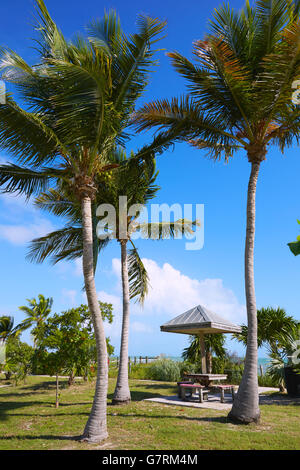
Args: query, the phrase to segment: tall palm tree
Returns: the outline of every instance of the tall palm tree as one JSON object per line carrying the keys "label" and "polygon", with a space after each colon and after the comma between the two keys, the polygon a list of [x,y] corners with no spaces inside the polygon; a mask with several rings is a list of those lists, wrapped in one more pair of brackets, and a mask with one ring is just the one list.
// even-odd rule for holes
{"label": "tall palm tree", "polygon": [[[97,184],[98,189],[94,209],[104,201],[114,209],[116,218],[111,225],[105,223],[96,233],[98,219],[95,210],[93,220],[94,244],[95,261],[97,259],[99,251],[105,247],[109,240],[108,233],[112,233],[119,243],[121,248],[121,268],[123,303],[122,327],[119,370],[113,401],[114,405],[127,403],[131,400],[128,378],[128,344],[130,311],[129,306],[130,300],[136,298],[142,305],[148,291],[148,275],[131,236],[136,232],[141,231],[143,235],[149,237],[152,231],[158,239],[173,237],[183,232],[192,233],[192,229],[199,223],[185,220],[180,220],[174,223],[164,223],[156,224],[138,223],[137,219],[142,209],[156,194],[158,187],[154,184],[158,173],[155,170],[155,161],[149,157],[146,161],[138,161],[132,153],[131,158],[127,160],[124,152],[119,148],[119,161],[124,164],[98,179]],[[28,257],[33,261],[42,262],[48,257],[55,263],[63,259],[74,259],[82,256],[82,246],[80,210],[76,201],[70,199],[70,194],[63,193],[63,187],[58,190],[51,189],[36,199],[36,205],[41,209],[49,211],[56,215],[67,216],[68,222],[65,228],[32,241]],[[120,212],[119,198],[126,196],[128,208],[139,204],[139,210],[133,215],[126,217],[126,235],[121,236],[119,229],[123,216]],[[132,247],[128,252],[127,246],[129,242]]]}
{"label": "tall palm tree", "polygon": [[152,44],[158,40],[165,23],[141,15],[138,20],[138,32],[127,38],[122,31],[119,20],[114,12],[105,15],[103,21],[94,21],[89,27],[89,38],[78,37],[72,42],[67,42],[49,14],[42,0],[35,0],[39,17],[38,29],[41,36],[37,43],[40,54],[39,64],[32,67],[13,51],[2,50],[0,65],[3,79],[15,86],[26,104],[26,110],[21,108],[10,95],[6,95],[6,104],[0,105],[0,146],[16,159],[16,164],[0,165],[0,185],[7,191],[24,194],[29,198],[33,193],[38,194],[50,185],[55,186],[58,181],[66,185],[78,200],[82,215],[83,271],[88,302],[94,325],[98,356],[98,368],[95,394],[92,409],[82,437],[89,442],[99,442],[107,437],[106,410],[108,376],[106,338],[95,286],[94,273],[92,206],[97,190],[95,183],[96,176],[119,164],[111,159],[111,149],[118,143],[123,143],[126,139],[125,128],[136,101],[145,88],[153,54]]}
{"label": "tall palm tree", "polygon": [[[212,358],[213,354],[220,358],[224,358],[226,355],[226,350],[224,346],[225,342],[225,338],[223,334],[207,334],[204,336],[206,356],[206,361],[208,373],[212,373]],[[201,341],[198,335],[194,335],[189,338],[190,342],[189,346],[183,350],[182,357],[185,360],[195,363],[201,364]]]}
{"label": "tall palm tree", "polygon": [[27,316],[17,327],[20,331],[24,331],[35,326],[36,330],[33,332],[34,340],[34,346],[36,349],[37,343],[37,334],[41,327],[44,323],[48,317],[50,315],[53,303],[53,298],[45,298],[41,293],[38,297],[38,302],[35,298],[31,299],[27,299],[29,306],[20,306],[19,309]]}
{"label": "tall palm tree", "polygon": [[292,84],[300,73],[300,24],[298,18],[298,9],[293,2],[284,0],[258,0],[254,6],[247,0],[245,8],[237,13],[226,5],[215,10],[213,19],[210,23],[210,34],[203,40],[195,41],[193,49],[195,64],[177,52],[169,53],[173,66],[187,81],[189,94],[180,98],[158,100],[145,105],[134,115],[133,122],[137,130],[141,131],[157,127],[159,131],[150,146],[163,150],[177,141],[185,141],[194,147],[206,151],[209,156],[216,160],[224,157],[227,161],[240,149],[244,151],[251,166],[247,199],[247,221],[245,251],[245,286],[248,322],[248,336],[244,375],[235,401],[229,416],[234,421],[246,423],[258,421],[260,416],[258,401],[257,358],[257,325],[254,274],[255,203],[257,182],[261,164],[265,160],[271,144],[277,145],[281,150],[299,140],[300,111],[292,102]]}
{"label": "tall palm tree", "polygon": [[[135,159],[131,158],[126,166],[111,173],[110,188],[105,197],[104,193],[102,199],[114,207],[116,215],[116,225],[104,227],[104,236],[107,230],[114,234],[121,246],[121,270],[123,301],[122,332],[121,337],[120,358],[117,382],[113,398],[113,404],[127,404],[131,399],[128,377],[128,353],[130,306],[130,298],[137,297],[142,304],[148,292],[148,276],[133,240],[133,236],[138,232],[144,237],[149,238],[154,235],[156,239],[172,238],[183,233],[192,233],[195,226],[199,225],[199,221],[179,220],[172,222],[151,223],[138,221],[142,210],[150,200],[154,198],[159,188],[154,184],[159,172],[155,172],[155,161],[149,159],[139,167],[135,164]],[[132,213],[126,212],[124,221],[124,215],[120,208],[120,197],[126,196],[128,209],[135,206],[137,210]],[[128,257],[128,242],[132,247]],[[120,230],[123,221],[124,234]]]}

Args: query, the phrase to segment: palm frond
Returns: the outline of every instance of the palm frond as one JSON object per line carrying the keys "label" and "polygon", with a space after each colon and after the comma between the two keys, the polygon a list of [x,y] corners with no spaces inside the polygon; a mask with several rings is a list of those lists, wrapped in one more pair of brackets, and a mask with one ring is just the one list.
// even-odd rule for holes
{"label": "palm frond", "polygon": [[35,193],[39,193],[44,190],[45,190],[49,183],[50,177],[47,171],[35,171],[31,169],[24,168],[13,164],[5,164],[0,166],[0,188],[1,192],[23,194],[28,198]]}
{"label": "palm frond", "polygon": [[51,128],[46,125],[41,117],[36,114],[30,113],[25,111],[18,106],[10,96],[7,96],[5,104],[0,105],[0,148],[6,151],[24,164],[30,164],[35,165],[46,164],[60,154],[67,153],[65,148]]}
{"label": "palm frond", "polygon": [[149,287],[149,277],[145,267],[143,263],[135,246],[133,244],[133,249],[130,250],[127,258],[128,264],[129,288],[130,298],[133,299],[137,297],[137,301],[142,305],[148,293]]}
{"label": "palm frond", "polygon": [[179,219],[174,222],[140,223],[136,223],[133,227],[135,231],[139,231],[142,235],[143,238],[149,238],[155,240],[161,240],[180,237],[180,239],[182,235],[189,235],[194,234],[194,228],[201,225],[200,221],[192,221],[185,219]]}
{"label": "palm frond", "polygon": [[46,258],[50,258],[50,260],[54,265],[63,258],[62,254],[64,254],[66,260],[72,260],[82,256],[82,231],[81,227],[65,227],[65,228],[52,232],[45,236],[35,239],[30,243],[27,258],[28,259],[33,262],[42,263]]}

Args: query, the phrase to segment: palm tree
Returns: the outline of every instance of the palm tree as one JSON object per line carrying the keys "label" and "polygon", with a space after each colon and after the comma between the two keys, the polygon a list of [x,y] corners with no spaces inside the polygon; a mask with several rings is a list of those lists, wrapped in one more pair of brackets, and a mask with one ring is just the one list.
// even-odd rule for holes
{"label": "palm tree", "polygon": [[177,52],[169,53],[173,66],[187,81],[189,95],[178,98],[158,100],[143,106],[132,118],[137,132],[157,127],[159,131],[149,147],[163,150],[177,141],[184,141],[197,148],[206,151],[211,158],[217,160],[224,157],[227,162],[239,149],[244,150],[251,166],[247,200],[247,221],[245,251],[245,284],[248,324],[248,338],[244,373],[237,396],[229,416],[234,421],[246,423],[258,421],[260,416],[258,401],[257,358],[257,325],[254,274],[255,202],[257,181],[261,164],[265,160],[270,144],[278,145],[281,150],[299,139],[300,111],[291,101],[292,84],[300,72],[300,52],[299,48],[300,26],[298,19],[298,10],[293,3],[285,0],[258,0],[253,8],[247,0],[245,8],[239,14],[226,5],[216,9],[210,25],[210,33],[205,39],[194,42],[195,64]]}
{"label": "palm tree", "polygon": [[281,334],[279,332],[277,345],[276,348],[268,346],[269,351],[270,361],[267,370],[268,375],[278,382],[279,388],[281,392],[285,392],[285,367],[291,367],[298,373],[300,372],[299,361],[299,349],[300,327],[299,321],[288,333]]}
{"label": "palm tree", "polygon": [[35,298],[31,299],[26,299],[30,306],[20,306],[19,310],[26,314],[27,318],[24,319],[17,327],[20,331],[24,331],[35,326],[35,330],[33,331],[34,341],[34,348],[38,347],[37,346],[37,335],[41,327],[44,323],[48,317],[50,315],[53,303],[53,298],[45,298],[41,293],[38,297],[38,302]]}
{"label": "palm tree", "polygon": [[8,338],[13,336],[17,336],[21,333],[20,332],[17,326],[14,329],[14,318],[11,316],[4,316],[0,317],[0,345],[5,342]]}
{"label": "palm tree", "polygon": [[[275,309],[271,307],[262,308],[257,311],[257,333],[258,347],[268,346],[268,347],[272,352],[276,352],[284,338],[289,335],[292,330],[297,327],[298,322],[291,316],[287,315],[286,311],[279,307]],[[242,342],[245,346],[247,345],[248,331],[247,325],[242,325],[242,332],[233,335],[238,341]]]}
{"label": "palm tree", "polygon": [[[18,337],[20,335],[21,331],[16,326],[14,329],[14,318],[10,316],[4,316],[0,317],[0,372],[5,361],[5,345],[6,341],[10,338]],[[5,375],[7,381],[11,378],[11,372],[6,370]]]}
{"label": "palm tree", "polygon": [[[224,347],[225,342],[225,338],[223,334],[207,334],[204,336],[206,356],[206,361],[208,373],[212,373],[212,360],[213,354],[220,358],[225,358],[226,354],[226,350]],[[201,342],[199,336],[194,335],[189,338],[190,344],[188,347],[183,350],[182,357],[185,360],[194,363],[201,364]]]}
{"label": "palm tree", "polygon": [[[128,161],[124,151],[118,149],[119,154],[118,159],[124,164],[98,179],[97,184],[98,190],[94,206],[93,219],[94,245],[95,260],[97,260],[99,251],[105,247],[109,240],[108,233],[112,233],[121,245],[121,268],[123,303],[122,329],[119,372],[113,400],[113,404],[125,404],[131,400],[128,378],[128,353],[129,319],[130,315],[129,306],[130,300],[136,298],[142,305],[148,291],[148,275],[132,238],[133,234],[140,230],[148,239],[152,231],[158,239],[173,237],[183,232],[192,233],[192,228],[199,223],[185,220],[180,220],[170,224],[166,223],[154,224],[138,223],[137,219],[143,206],[155,197],[158,187],[154,184],[158,173],[155,169],[155,161],[149,157],[146,161],[138,161],[133,153]],[[65,228],[35,240],[30,244],[29,259],[33,261],[42,262],[48,257],[55,263],[63,259],[74,259],[82,256],[82,245],[80,213],[76,200],[70,201],[70,195],[60,191],[51,189],[36,199],[36,205],[41,209],[49,211],[56,215],[67,216],[68,222]],[[102,225],[96,234],[97,225],[96,208],[104,201],[114,209],[116,218],[111,225],[107,224],[103,225],[103,219],[99,216]],[[120,212],[119,200],[126,196],[128,208],[138,205],[139,209],[136,214],[126,217],[126,235],[121,236],[119,229],[123,216]],[[127,246],[129,242],[132,247],[127,254]]]}
{"label": "palm tree", "polygon": [[[145,238],[150,238],[155,234],[155,239],[174,238],[177,234],[187,233],[192,234],[194,226],[199,225],[198,221],[179,220],[172,222],[151,223],[138,221],[141,211],[150,200],[154,198],[159,188],[154,184],[158,174],[155,170],[155,161],[149,159],[139,167],[132,156],[125,167],[112,172],[109,191],[102,195],[102,199],[114,207],[116,215],[116,225],[102,227],[104,231],[114,233],[121,247],[121,269],[123,304],[122,328],[119,367],[117,382],[113,398],[113,404],[127,404],[131,399],[128,377],[128,353],[130,306],[130,299],[136,296],[142,305],[148,291],[148,276],[133,240],[133,235],[138,232]],[[126,196],[128,208],[137,207],[137,211],[133,213],[126,212],[125,217],[120,208],[120,197]],[[127,248],[129,242],[132,246],[128,257]],[[124,234],[120,230],[123,221]],[[102,233],[97,233],[100,238]]]}
{"label": "palm tree", "polygon": [[122,31],[119,20],[114,12],[105,15],[103,21],[94,21],[89,27],[89,39],[78,37],[72,42],[68,42],[51,18],[42,0],[35,0],[39,16],[38,28],[40,37],[37,43],[40,54],[39,64],[32,67],[14,52],[3,49],[0,63],[1,77],[16,87],[27,105],[26,110],[21,108],[10,95],[6,95],[6,104],[0,105],[0,147],[10,153],[18,164],[1,165],[0,170],[0,185],[7,191],[26,195],[39,194],[50,185],[55,186],[58,182],[63,182],[79,201],[82,216],[83,270],[86,292],[94,326],[98,356],[98,369],[94,402],[82,438],[90,442],[99,442],[107,437],[106,410],[108,376],[106,338],[95,286],[94,273],[92,206],[97,190],[95,183],[96,175],[103,173],[119,164],[110,159],[112,147],[126,140],[125,128],[136,101],[143,91],[147,83],[147,77],[153,54],[152,44],[157,40],[165,25],[159,20],[141,16],[138,20],[138,33],[127,38]]}
{"label": "palm tree", "polygon": [[[267,370],[269,375],[278,381],[279,387],[281,391],[284,391],[284,372],[282,364],[283,362],[282,356],[285,354],[282,351],[286,350],[286,345],[290,339],[293,331],[297,331],[298,323],[292,316],[288,316],[285,310],[279,307],[275,309],[268,307],[257,310],[257,329],[258,347],[267,347],[271,361]],[[233,335],[236,339],[247,346],[248,329],[247,325],[242,325],[242,333]]]}

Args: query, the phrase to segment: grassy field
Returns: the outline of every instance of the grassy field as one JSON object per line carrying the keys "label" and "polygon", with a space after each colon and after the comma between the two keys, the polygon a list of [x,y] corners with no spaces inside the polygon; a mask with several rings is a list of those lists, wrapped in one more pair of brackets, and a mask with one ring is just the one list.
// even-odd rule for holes
{"label": "grassy field", "polygon": [[0,449],[21,450],[30,450],[63,449],[67,450],[96,449],[195,450],[213,449],[300,449],[300,405],[261,405],[262,417],[260,425],[239,426],[228,423],[226,419],[226,412],[164,405],[141,401],[145,398],[176,393],[175,385],[169,383],[131,380],[132,404],[125,406],[111,406],[110,401],[116,379],[110,379],[108,415],[109,438],[101,445],[93,446],[78,442],[74,438],[81,433],[87,419],[91,405],[94,385],[90,383],[79,383],[70,388],[66,387],[66,381],[62,381],[61,406],[55,410],[55,379],[47,378],[29,377],[26,384],[0,389]]}

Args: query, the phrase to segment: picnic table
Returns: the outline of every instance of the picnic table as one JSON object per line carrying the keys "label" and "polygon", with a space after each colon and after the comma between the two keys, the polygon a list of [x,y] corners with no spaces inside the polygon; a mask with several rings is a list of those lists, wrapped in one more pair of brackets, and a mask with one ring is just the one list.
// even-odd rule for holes
{"label": "picnic table", "polygon": [[233,401],[235,397],[235,386],[227,384],[220,384],[219,381],[228,379],[226,374],[204,374],[184,374],[184,382],[178,382],[178,395],[186,401],[186,392],[189,391],[192,398],[194,391],[198,392],[201,404],[205,395],[207,400],[209,391],[216,391],[220,393],[221,403],[224,403],[225,397],[225,392],[229,392],[232,396]]}
{"label": "picnic table", "polygon": [[203,374],[198,373],[200,374],[186,374],[183,376],[183,380],[192,380],[195,382],[199,383],[204,386],[209,388],[214,386],[214,382],[218,382],[222,380],[226,380],[228,375],[224,374],[211,374],[207,373]]}

